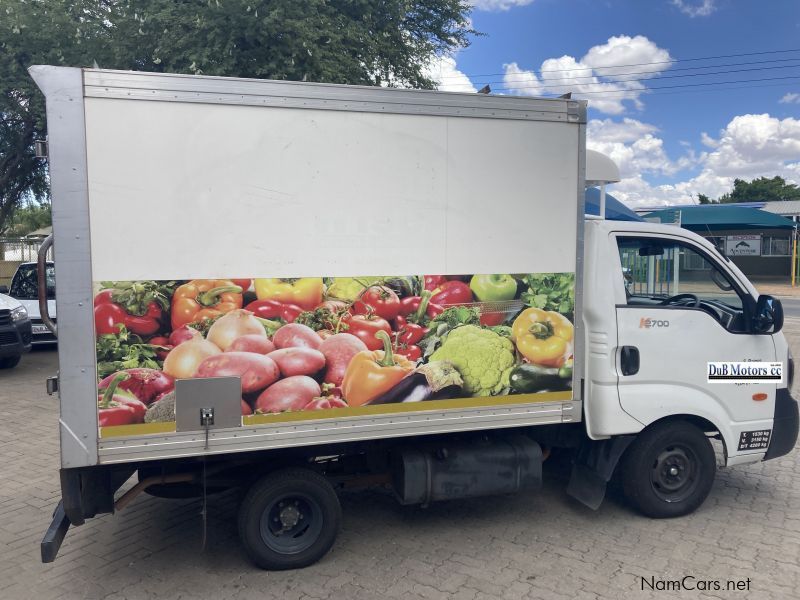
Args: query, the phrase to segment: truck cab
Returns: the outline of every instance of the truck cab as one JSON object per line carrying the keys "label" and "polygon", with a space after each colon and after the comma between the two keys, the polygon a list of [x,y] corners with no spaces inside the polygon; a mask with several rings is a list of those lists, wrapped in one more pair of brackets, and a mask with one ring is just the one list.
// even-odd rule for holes
{"label": "truck cab", "polygon": [[[781,331],[783,316],[779,300],[760,294],[735,265],[704,238],[679,227],[649,223],[587,219],[585,229],[584,329],[586,350],[585,411],[587,436],[596,440],[640,433],[680,421],[722,441],[725,465],[752,463],[786,454],[794,447],[798,431],[797,403],[789,395],[794,367],[786,340]],[[712,381],[708,378],[710,362],[748,363],[782,363],[786,369],[779,380]],[[667,444],[653,462],[653,471],[660,469],[667,473],[698,468],[688,448],[669,449]],[[673,487],[675,499],[685,491],[676,477],[665,476],[660,483],[662,490]]]}

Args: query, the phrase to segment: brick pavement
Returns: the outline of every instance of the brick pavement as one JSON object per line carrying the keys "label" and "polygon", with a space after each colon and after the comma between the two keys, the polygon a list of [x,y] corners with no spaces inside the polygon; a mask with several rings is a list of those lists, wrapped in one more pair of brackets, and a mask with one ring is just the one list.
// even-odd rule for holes
{"label": "brick pavement", "polygon": [[[676,520],[650,520],[630,511],[614,491],[597,513],[567,498],[563,472],[557,458],[545,466],[548,479],[541,493],[436,504],[426,509],[398,506],[390,496],[377,492],[343,495],[344,527],[332,552],[321,563],[298,572],[259,572],[247,562],[235,532],[236,492],[210,498],[207,549],[203,550],[199,500],[160,500],[143,495],[121,513],[96,518],[69,532],[55,564],[40,564],[38,544],[58,499],[57,402],[44,394],[44,378],[56,370],[55,352],[39,350],[25,357],[17,369],[0,374],[0,599],[98,598],[107,600],[168,598],[225,600],[335,598],[447,598],[473,600],[503,597],[557,600],[612,598],[753,598],[775,600],[797,597],[800,577],[800,450],[775,461],[720,471],[709,500],[695,514]],[[703,579],[752,579],[750,592],[671,592],[641,591],[641,576],[672,580],[687,575]],[[787,320],[786,330],[800,357],[800,320]]]}

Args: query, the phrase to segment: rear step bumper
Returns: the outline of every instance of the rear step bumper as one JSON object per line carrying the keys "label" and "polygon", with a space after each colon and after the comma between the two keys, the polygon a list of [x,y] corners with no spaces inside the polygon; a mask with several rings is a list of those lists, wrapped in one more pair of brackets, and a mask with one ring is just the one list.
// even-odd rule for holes
{"label": "rear step bumper", "polygon": [[66,534],[70,526],[70,522],[64,511],[63,500],[58,503],[54,512],[52,521],[45,534],[41,544],[41,558],[43,563],[50,563],[54,561]]}

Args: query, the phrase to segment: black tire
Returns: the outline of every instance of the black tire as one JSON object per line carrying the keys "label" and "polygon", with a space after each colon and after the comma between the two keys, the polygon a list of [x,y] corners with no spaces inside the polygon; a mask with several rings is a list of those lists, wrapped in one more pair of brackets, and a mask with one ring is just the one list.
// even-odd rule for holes
{"label": "black tire", "polygon": [[339,530],[341,521],[341,507],[335,490],[326,478],[316,472],[306,469],[293,468],[274,472],[255,482],[244,498],[239,509],[238,524],[240,538],[250,559],[260,568],[270,570],[280,570],[302,568],[317,562],[331,549]]}
{"label": "black tire", "polygon": [[716,470],[716,459],[713,447],[703,431],[686,421],[673,421],[656,425],[642,432],[628,449],[622,463],[622,484],[625,497],[644,515],[655,518],[671,518],[689,514],[699,507],[707,497],[713,484]]}
{"label": "black tire", "polygon": [[21,356],[13,356],[0,358],[0,369],[10,369],[16,367],[21,360]]}

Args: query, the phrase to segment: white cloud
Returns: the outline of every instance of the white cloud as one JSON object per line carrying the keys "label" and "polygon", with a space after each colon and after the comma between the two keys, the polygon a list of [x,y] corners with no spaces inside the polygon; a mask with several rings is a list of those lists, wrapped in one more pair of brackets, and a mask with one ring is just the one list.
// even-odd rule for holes
{"label": "white cloud", "polygon": [[793,103],[800,104],[800,93],[786,93],[779,101],[779,103],[789,104]]}
{"label": "white cloud", "polygon": [[487,11],[506,11],[512,8],[531,4],[535,0],[471,0],[471,4],[478,10]]}
{"label": "white cloud", "polygon": [[427,66],[425,74],[432,79],[437,82],[437,89],[441,91],[468,92],[477,92],[477,90],[466,75],[457,68],[455,58],[448,56],[442,56],[436,58]]}
{"label": "white cloud", "polygon": [[551,58],[544,61],[538,72],[521,68],[516,62],[504,65],[503,85],[508,93],[528,96],[557,95],[572,91],[574,96],[587,98],[591,107],[607,114],[621,114],[627,109],[626,101],[641,109],[643,105],[639,97],[645,92],[645,85],[638,80],[654,77],[669,67],[670,56],[667,50],[660,48],[646,37],[639,35],[632,37],[623,35],[609,38],[607,43],[593,47],[580,59],[566,55],[559,58]]}
{"label": "white cloud", "polygon": [[[793,183],[800,183],[800,119],[786,118],[782,120],[766,114],[748,114],[734,117],[715,139],[704,132],[701,139],[710,150],[695,156],[691,151],[674,161],[667,157],[654,127],[632,119],[615,122],[610,119],[590,121],[587,133],[587,145],[608,154],[618,162],[623,180],[612,188],[612,193],[630,206],[693,203],[699,193],[715,198],[732,190],[734,178],[750,180],[761,176],[770,177],[779,175]],[[694,177],[671,184],[651,185],[644,176],[648,173],[670,175],[692,166],[698,166],[701,171]]]}
{"label": "white cloud", "polygon": [[699,3],[686,0],[672,0],[672,4],[678,8],[682,12],[692,18],[700,16],[708,16],[716,10],[715,0],[701,0]]}

